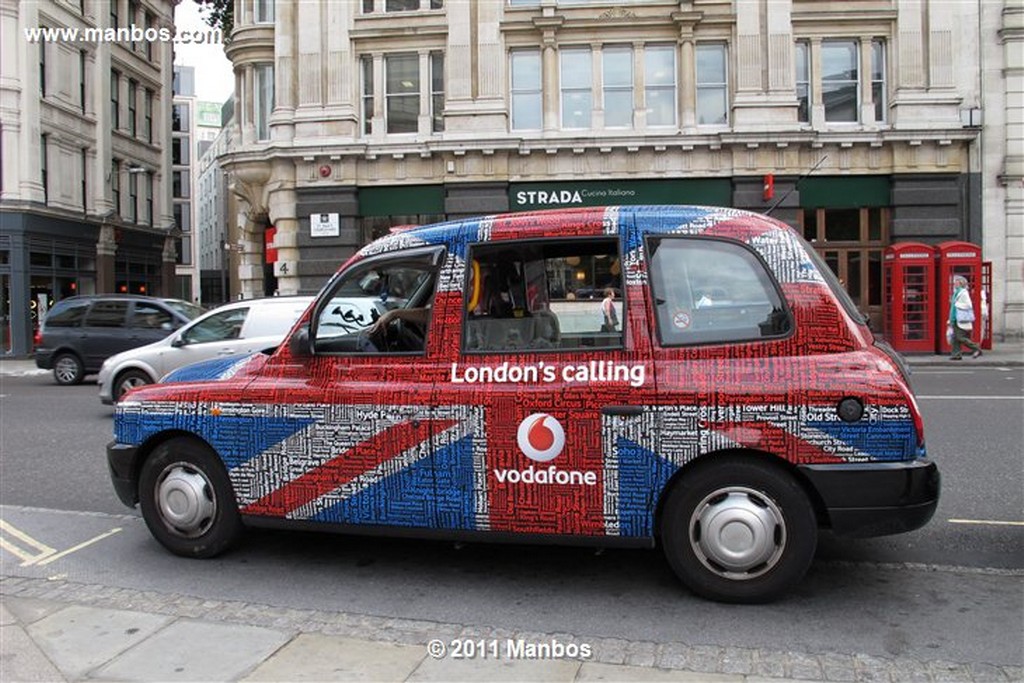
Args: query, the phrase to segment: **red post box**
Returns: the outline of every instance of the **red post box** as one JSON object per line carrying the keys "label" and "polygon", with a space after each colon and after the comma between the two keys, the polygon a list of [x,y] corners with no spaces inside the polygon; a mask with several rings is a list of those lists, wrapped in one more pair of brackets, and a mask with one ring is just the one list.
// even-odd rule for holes
{"label": "red post box", "polygon": [[953,290],[953,277],[960,274],[968,280],[975,316],[971,337],[976,342],[980,342],[983,328],[982,312],[982,271],[981,248],[975,244],[957,241],[948,241],[939,244],[936,248],[937,268],[937,291],[936,295],[937,321],[937,353],[950,353],[951,347],[946,338],[946,328],[948,324],[950,311],[950,300]]}
{"label": "red post box", "polygon": [[903,352],[934,352],[936,346],[935,335],[936,329],[934,300],[936,251],[934,246],[915,242],[902,242],[889,246],[884,253],[884,295],[885,307],[884,332],[887,339],[896,350]]}

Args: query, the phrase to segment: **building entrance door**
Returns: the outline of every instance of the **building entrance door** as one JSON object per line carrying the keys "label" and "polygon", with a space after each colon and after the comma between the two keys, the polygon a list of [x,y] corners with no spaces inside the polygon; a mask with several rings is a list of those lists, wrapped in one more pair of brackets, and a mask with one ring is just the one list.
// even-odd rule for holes
{"label": "building entrance door", "polygon": [[807,209],[802,212],[802,228],[804,236],[814,247],[837,276],[859,309],[869,316],[873,330],[881,331],[883,327],[883,251],[889,243],[889,231],[890,209],[873,207],[848,209]]}

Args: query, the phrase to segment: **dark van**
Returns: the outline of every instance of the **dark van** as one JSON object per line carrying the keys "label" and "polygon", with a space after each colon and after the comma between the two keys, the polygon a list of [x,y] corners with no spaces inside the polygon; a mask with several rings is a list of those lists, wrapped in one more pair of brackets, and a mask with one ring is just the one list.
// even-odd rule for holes
{"label": "dark van", "polygon": [[53,369],[55,379],[59,384],[72,385],[80,383],[86,375],[97,373],[107,358],[122,351],[158,341],[202,313],[202,308],[186,301],[143,296],[110,294],[75,296],[60,300],[45,316],[35,335],[35,363],[41,369]]}

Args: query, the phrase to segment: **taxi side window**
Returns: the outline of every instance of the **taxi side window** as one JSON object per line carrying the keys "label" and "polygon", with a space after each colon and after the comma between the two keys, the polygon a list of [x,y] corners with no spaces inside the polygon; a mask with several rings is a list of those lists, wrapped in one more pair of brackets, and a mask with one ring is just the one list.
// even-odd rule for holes
{"label": "taxi side window", "polygon": [[472,247],[467,264],[463,350],[469,352],[541,351],[592,348],[616,348],[622,345],[624,321],[621,269],[617,239],[589,239],[583,240],[489,244]]}
{"label": "taxi side window", "polygon": [[790,330],[790,319],[774,282],[763,264],[755,254],[740,244],[703,238],[666,237],[648,239],[648,262],[659,340],[663,346],[740,342],[785,335]]}
{"label": "taxi side window", "polygon": [[429,254],[419,258],[400,257],[392,260],[376,260],[348,271],[335,282],[328,296],[318,309],[313,341],[317,353],[423,354],[426,350],[437,277],[436,255]]}

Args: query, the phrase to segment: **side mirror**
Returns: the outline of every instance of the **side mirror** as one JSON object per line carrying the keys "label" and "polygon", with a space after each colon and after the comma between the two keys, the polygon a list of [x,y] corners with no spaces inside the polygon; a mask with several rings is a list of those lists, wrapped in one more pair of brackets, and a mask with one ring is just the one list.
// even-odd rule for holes
{"label": "side mirror", "polygon": [[288,344],[291,355],[295,357],[305,357],[313,355],[310,338],[309,324],[302,324],[294,333],[289,340]]}
{"label": "side mirror", "polygon": [[171,346],[175,348],[180,348],[186,345],[186,341],[182,337],[178,336],[171,341]]}

